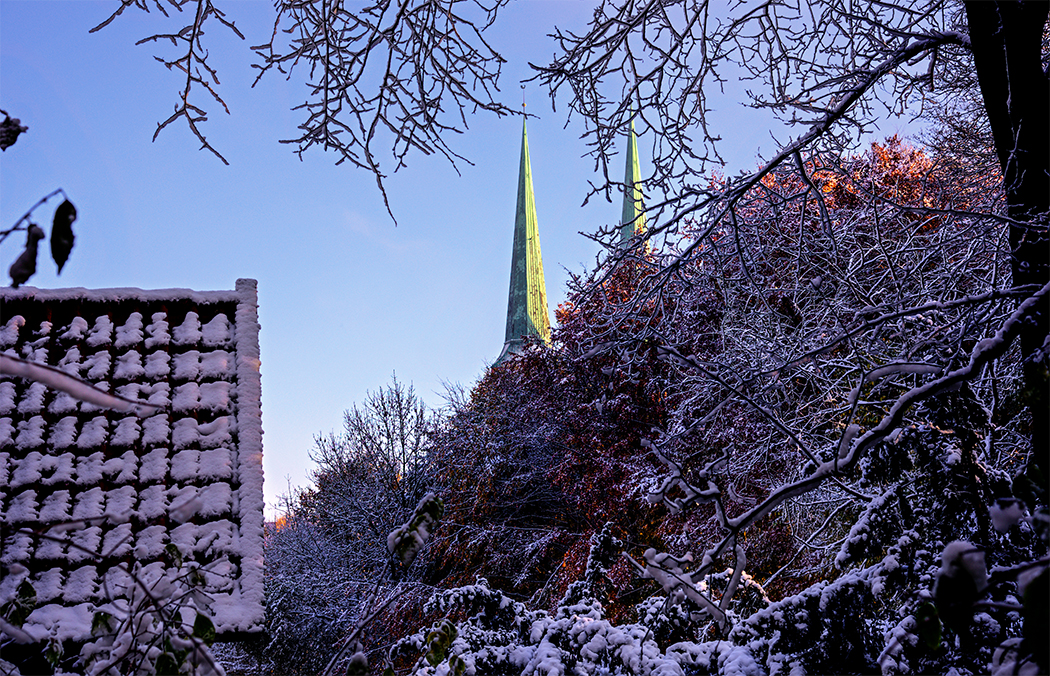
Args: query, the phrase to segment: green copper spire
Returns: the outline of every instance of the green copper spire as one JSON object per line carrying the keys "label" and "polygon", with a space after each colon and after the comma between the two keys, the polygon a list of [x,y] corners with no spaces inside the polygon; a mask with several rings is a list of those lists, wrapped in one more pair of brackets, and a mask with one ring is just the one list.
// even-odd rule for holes
{"label": "green copper spire", "polygon": [[625,187],[620,232],[620,246],[625,246],[637,234],[645,231],[646,226],[641,185],[640,168],[634,122],[632,118],[629,134],[624,183]]}
{"label": "green copper spire", "polygon": [[513,245],[505,345],[497,363],[501,362],[510,354],[516,353],[521,349],[523,336],[533,336],[547,343],[550,338],[550,327],[532,181],[526,128],[523,123],[523,130]]}

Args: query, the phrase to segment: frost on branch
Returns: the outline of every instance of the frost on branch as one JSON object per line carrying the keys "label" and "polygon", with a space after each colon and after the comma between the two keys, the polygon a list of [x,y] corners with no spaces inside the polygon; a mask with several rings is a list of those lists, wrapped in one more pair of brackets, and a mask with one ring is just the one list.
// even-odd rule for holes
{"label": "frost on branch", "polygon": [[876,555],[886,546],[888,540],[897,534],[902,523],[896,506],[898,486],[894,485],[880,496],[871,501],[851,528],[849,533],[835,559],[835,566],[840,569],[850,562],[862,561],[871,556]]}
{"label": "frost on branch", "polygon": [[210,647],[217,637],[212,618],[212,599],[205,591],[205,575],[213,572],[192,562],[184,562],[176,546],[168,544],[168,555],[173,567],[136,564],[128,576],[130,593],[127,599],[118,599],[99,608],[92,616],[92,639],[84,643],[79,655],[87,675],[96,676],[124,673],[146,674],[153,673],[187,673],[199,676],[223,676],[225,672],[212,653]]}
{"label": "frost on branch", "polygon": [[945,547],[941,555],[941,565],[936,577],[933,589],[933,596],[943,617],[964,612],[975,603],[989,585],[984,553],[969,542],[959,540],[951,543]]}
{"label": "frost on branch", "polygon": [[400,564],[402,570],[408,569],[443,515],[444,507],[442,500],[431,493],[427,493],[419,502],[410,520],[390,533],[387,539],[387,546],[388,550]]}
{"label": "frost on branch", "polygon": [[162,407],[145,402],[134,401],[104,392],[97,387],[79,378],[72,376],[48,365],[25,360],[9,355],[0,355],[0,372],[38,382],[59,391],[67,393],[77,400],[102,408],[123,412],[130,412],[140,417],[146,417],[158,412]]}
{"label": "frost on branch", "polygon": [[995,529],[1000,533],[1005,533],[1018,524],[1024,518],[1026,510],[1023,501],[1016,499],[1005,498],[1007,499],[998,499],[990,508],[989,512]]}
{"label": "frost on branch", "polygon": [[609,571],[623,547],[623,543],[612,534],[613,523],[607,522],[600,531],[592,535],[587,563],[583,579],[569,585],[562,603],[564,605],[581,602],[585,599],[603,598],[607,595],[602,591]]}

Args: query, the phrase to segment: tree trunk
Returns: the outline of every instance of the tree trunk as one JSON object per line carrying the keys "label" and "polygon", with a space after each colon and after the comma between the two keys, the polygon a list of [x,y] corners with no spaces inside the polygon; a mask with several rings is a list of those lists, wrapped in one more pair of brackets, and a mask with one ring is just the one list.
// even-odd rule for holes
{"label": "tree trunk", "polygon": [[[1041,62],[1042,38],[1050,11],[1050,4],[1044,0],[1002,0],[994,2],[968,0],[965,4],[975,65],[1003,176],[1008,217],[1026,224],[1011,226],[1012,272],[1014,285],[1045,285],[1050,277],[1050,238],[1047,233],[1050,213],[1050,79]],[[1024,367],[1026,398],[1032,414],[1032,453],[1028,476],[1046,491],[1050,454],[1050,419],[1046,358],[1038,359],[1050,329],[1050,309],[1045,302],[1023,330],[1020,338]]]}

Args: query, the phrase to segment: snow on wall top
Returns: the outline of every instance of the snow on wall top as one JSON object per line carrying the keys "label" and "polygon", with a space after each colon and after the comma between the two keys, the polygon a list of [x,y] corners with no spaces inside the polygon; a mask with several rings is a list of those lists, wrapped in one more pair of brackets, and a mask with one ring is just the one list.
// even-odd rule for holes
{"label": "snow on wall top", "polygon": [[[261,399],[256,281],[241,279],[233,291],[106,289],[0,289],[0,352],[49,365],[86,380],[100,389],[165,407],[161,413],[142,419],[135,415],[102,409],[36,382],[0,376],[0,608],[13,599],[20,584],[27,578],[37,592],[37,605],[22,628],[35,638],[89,639],[93,610],[124,596],[129,585],[127,572],[136,566],[173,566],[170,545],[206,571],[206,591],[215,599],[213,623],[220,633],[259,631],[263,622],[262,553],[263,523]],[[88,519],[71,530],[59,524]]]}

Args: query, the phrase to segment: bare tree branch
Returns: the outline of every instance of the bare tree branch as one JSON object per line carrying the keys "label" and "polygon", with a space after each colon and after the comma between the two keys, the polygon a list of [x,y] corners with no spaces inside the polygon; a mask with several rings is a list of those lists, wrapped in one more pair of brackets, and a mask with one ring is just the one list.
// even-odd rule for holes
{"label": "bare tree branch", "polygon": [[291,77],[295,68],[307,68],[310,97],[294,109],[305,113],[299,137],[281,141],[295,146],[298,155],[315,146],[338,153],[337,165],[346,162],[374,174],[388,211],[393,215],[384,184],[387,173],[378,155],[378,147],[389,145],[394,161],[393,172],[405,166],[410,152],[443,155],[455,168],[457,161],[468,161],[452,149],[448,139],[467,130],[467,116],[482,110],[500,116],[519,113],[496,99],[500,70],[504,61],[482,35],[508,0],[445,0],[441,2],[384,0],[351,8],[336,0],[281,0],[270,43],[253,47],[260,60],[257,80],[272,69]]}

